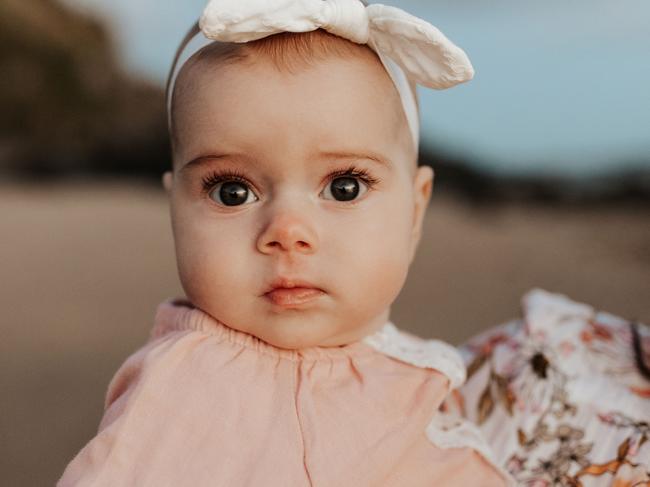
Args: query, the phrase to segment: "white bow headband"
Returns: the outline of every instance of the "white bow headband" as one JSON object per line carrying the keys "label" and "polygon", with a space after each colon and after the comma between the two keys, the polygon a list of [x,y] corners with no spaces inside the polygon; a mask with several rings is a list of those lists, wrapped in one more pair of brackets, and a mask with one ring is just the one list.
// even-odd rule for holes
{"label": "white bow headband", "polygon": [[210,0],[199,21],[200,29],[189,38],[175,60],[167,86],[167,100],[168,120],[170,124],[171,104],[174,84],[183,65],[197,52],[214,41],[242,43],[258,39],[281,32],[307,32],[322,28],[331,33],[360,44],[366,44],[375,51],[389,74],[398,91],[416,149],[419,142],[419,124],[415,95],[411,89],[408,80],[433,89],[446,89],[472,79],[474,70],[464,51],[450,41],[433,25],[398,8],[379,4],[366,5],[360,0]]}

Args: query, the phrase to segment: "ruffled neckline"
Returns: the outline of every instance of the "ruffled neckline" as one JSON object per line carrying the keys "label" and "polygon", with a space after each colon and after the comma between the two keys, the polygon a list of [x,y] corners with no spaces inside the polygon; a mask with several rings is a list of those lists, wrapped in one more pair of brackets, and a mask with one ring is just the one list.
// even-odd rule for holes
{"label": "ruffled neckline", "polygon": [[[362,340],[341,346],[327,347],[316,346],[299,349],[286,349],[275,346],[264,341],[257,337],[227,326],[199,308],[194,307],[192,303],[185,298],[169,298],[158,305],[150,338],[155,339],[174,331],[190,330],[203,332],[220,337],[226,342],[252,349],[260,353],[274,356],[292,361],[345,358],[373,354],[374,348]],[[389,326],[388,321],[382,328]]]}
{"label": "ruffled neckline", "polygon": [[299,349],[284,349],[270,344],[252,335],[229,327],[202,310],[193,306],[186,298],[175,297],[167,299],[158,305],[151,334],[151,339],[156,339],[170,332],[187,330],[198,331],[220,337],[222,341],[254,350],[259,353],[293,361],[307,361],[349,359],[353,357],[367,356],[378,353],[411,365],[420,368],[437,370],[448,378],[450,389],[458,388],[466,381],[466,369],[459,351],[451,345],[441,340],[421,338],[401,330],[389,320],[375,332],[358,341],[341,346],[329,347],[316,346]]}

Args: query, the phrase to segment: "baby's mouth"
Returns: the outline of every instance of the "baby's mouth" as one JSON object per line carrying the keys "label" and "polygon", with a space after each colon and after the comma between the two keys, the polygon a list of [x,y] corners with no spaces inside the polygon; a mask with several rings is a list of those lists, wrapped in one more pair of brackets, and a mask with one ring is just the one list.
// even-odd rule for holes
{"label": "baby's mouth", "polygon": [[326,293],[323,290],[308,282],[303,280],[286,278],[278,278],[270,285],[268,290],[262,295],[277,306],[286,307],[294,307],[306,304],[315,300]]}
{"label": "baby's mouth", "polygon": [[276,305],[285,307],[305,304],[319,297],[325,293],[322,290],[315,288],[295,287],[293,288],[277,288],[265,294],[266,297]]}

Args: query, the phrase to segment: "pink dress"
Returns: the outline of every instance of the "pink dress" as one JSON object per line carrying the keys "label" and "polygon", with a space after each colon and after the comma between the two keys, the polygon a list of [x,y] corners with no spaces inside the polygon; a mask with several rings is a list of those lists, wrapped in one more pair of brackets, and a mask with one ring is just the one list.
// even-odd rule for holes
{"label": "pink dress", "polygon": [[512,485],[510,476],[492,463],[491,454],[478,429],[465,420],[441,421],[437,410],[452,388],[460,386],[466,376],[462,359],[454,348],[440,341],[419,339],[400,330],[388,321],[380,331],[347,346],[293,350],[281,349],[226,326],[183,300],[168,300],[159,304],[149,342],[125,361],[109,384],[103,417],[97,434],[71,461],[56,486],[214,487],[219,486],[495,486]]}

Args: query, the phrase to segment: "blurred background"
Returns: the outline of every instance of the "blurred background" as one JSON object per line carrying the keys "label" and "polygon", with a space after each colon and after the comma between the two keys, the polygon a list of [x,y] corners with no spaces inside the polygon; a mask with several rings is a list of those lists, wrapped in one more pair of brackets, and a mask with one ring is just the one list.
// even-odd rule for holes
{"label": "blurred background", "polygon": [[[0,322],[0,421],[2,485],[15,486],[53,486],[68,462],[97,431],[107,384],[124,359],[146,340],[158,302],[183,293],[177,279],[167,202],[159,178],[170,163],[162,85],[177,44],[204,6],[204,0],[0,0],[0,273],[0,303],[6,311]],[[650,4],[645,0],[585,0],[540,2],[455,0],[389,2],[432,22],[468,53],[478,73],[472,82],[442,92],[420,89],[422,116],[421,163],[434,166],[436,178],[422,243],[406,285],[394,307],[392,317],[398,327],[457,343],[482,330],[519,316],[522,295],[537,286],[626,318],[650,322],[650,36]]]}

